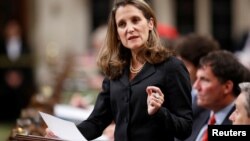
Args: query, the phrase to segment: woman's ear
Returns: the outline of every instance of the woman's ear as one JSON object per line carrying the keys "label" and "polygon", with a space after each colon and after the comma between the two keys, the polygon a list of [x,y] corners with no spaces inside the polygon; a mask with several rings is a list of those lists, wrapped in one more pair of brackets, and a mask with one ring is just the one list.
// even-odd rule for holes
{"label": "woman's ear", "polygon": [[153,30],[154,26],[154,22],[153,18],[150,18],[148,24],[150,30]]}

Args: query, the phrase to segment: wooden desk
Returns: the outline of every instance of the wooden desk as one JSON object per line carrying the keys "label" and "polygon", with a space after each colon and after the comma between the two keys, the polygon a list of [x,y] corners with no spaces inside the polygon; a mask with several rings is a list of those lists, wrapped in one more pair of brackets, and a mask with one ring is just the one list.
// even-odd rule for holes
{"label": "wooden desk", "polygon": [[21,135],[17,134],[12,140],[9,141],[62,141],[64,140],[56,139],[48,138],[40,136],[28,135]]}
{"label": "wooden desk", "polygon": [[54,104],[49,104],[45,103],[45,104],[36,103],[36,105],[33,105],[32,108],[30,107],[22,110],[21,116],[17,119],[16,123],[13,127],[10,135],[8,141],[14,141],[16,140],[15,137],[18,133],[19,136],[20,134],[25,135],[29,135],[33,137],[35,136],[36,137],[40,136],[40,137],[44,136],[45,132],[46,125],[40,116],[38,112],[39,111],[47,112],[52,113],[53,105]]}

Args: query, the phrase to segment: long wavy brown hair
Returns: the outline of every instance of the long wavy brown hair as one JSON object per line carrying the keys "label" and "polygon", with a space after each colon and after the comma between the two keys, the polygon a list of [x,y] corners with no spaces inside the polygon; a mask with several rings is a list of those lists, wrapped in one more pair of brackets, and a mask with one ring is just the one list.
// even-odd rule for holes
{"label": "long wavy brown hair", "polygon": [[131,56],[131,51],[122,45],[121,41],[118,39],[118,35],[116,22],[115,18],[116,12],[119,7],[123,7],[127,5],[131,5],[141,10],[144,16],[148,21],[151,19],[153,20],[154,27],[152,31],[151,30],[149,34],[148,41],[144,45],[137,55],[138,57],[137,59],[141,61],[147,61],[148,63],[155,64],[162,62],[174,54],[161,44],[159,36],[157,32],[157,21],[154,12],[148,4],[142,0],[123,0],[125,1],[116,2],[111,12],[109,17],[107,33],[105,41],[105,45],[101,48],[97,59],[97,63],[101,70],[105,75],[111,79],[115,79],[120,77],[126,67],[130,64]]}

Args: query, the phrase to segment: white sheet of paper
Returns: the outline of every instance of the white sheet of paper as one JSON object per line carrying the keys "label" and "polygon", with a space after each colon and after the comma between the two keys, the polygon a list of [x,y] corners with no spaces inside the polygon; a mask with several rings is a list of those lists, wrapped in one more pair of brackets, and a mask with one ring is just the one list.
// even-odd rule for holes
{"label": "white sheet of paper", "polygon": [[41,112],[39,112],[44,121],[47,125],[50,130],[58,137],[64,140],[71,141],[87,141],[80,132],[77,128],[75,124],[75,123],[69,121],[63,120],[54,116]]}
{"label": "white sheet of paper", "polygon": [[53,111],[55,116],[63,119],[67,119],[66,120],[74,122],[76,124],[77,124],[87,119],[93,110],[94,105],[93,107],[92,105],[87,108],[80,108],[65,104],[56,104],[54,107]]}

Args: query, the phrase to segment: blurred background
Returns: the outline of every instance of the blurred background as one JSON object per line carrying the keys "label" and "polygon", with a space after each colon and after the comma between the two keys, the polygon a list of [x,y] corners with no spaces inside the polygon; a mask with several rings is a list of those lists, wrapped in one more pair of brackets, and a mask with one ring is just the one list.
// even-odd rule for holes
{"label": "blurred background", "polygon": [[[113,4],[114,0],[0,0],[0,15],[1,51],[0,62],[1,84],[0,95],[8,94],[10,96],[1,96],[0,117],[5,117],[12,120],[3,119],[0,123],[0,140],[4,140],[11,134],[12,128],[16,126],[17,119],[21,116],[27,116],[27,111],[22,110],[27,107],[37,107],[46,111],[53,113],[53,108],[51,109],[55,103],[70,103],[73,95],[78,95],[85,96],[86,104],[93,103],[100,87],[101,79],[90,77],[94,71],[88,68],[95,63],[95,57],[97,50],[93,49],[96,43],[93,38],[103,38],[105,32],[99,30],[107,24],[108,15]],[[210,35],[220,42],[222,48],[235,53],[242,50],[244,46],[243,42],[247,34],[250,30],[250,0],[146,0],[155,10],[159,23],[164,26],[159,30],[174,30],[174,33],[164,33],[169,38],[194,32],[204,35]],[[6,116],[10,110],[22,111],[15,115]],[[13,46],[8,51],[4,50],[5,46]],[[23,45],[25,49],[19,49],[19,44]],[[25,93],[22,97],[19,93]],[[94,35],[98,31],[98,36]],[[100,73],[97,70],[96,74]]]}

